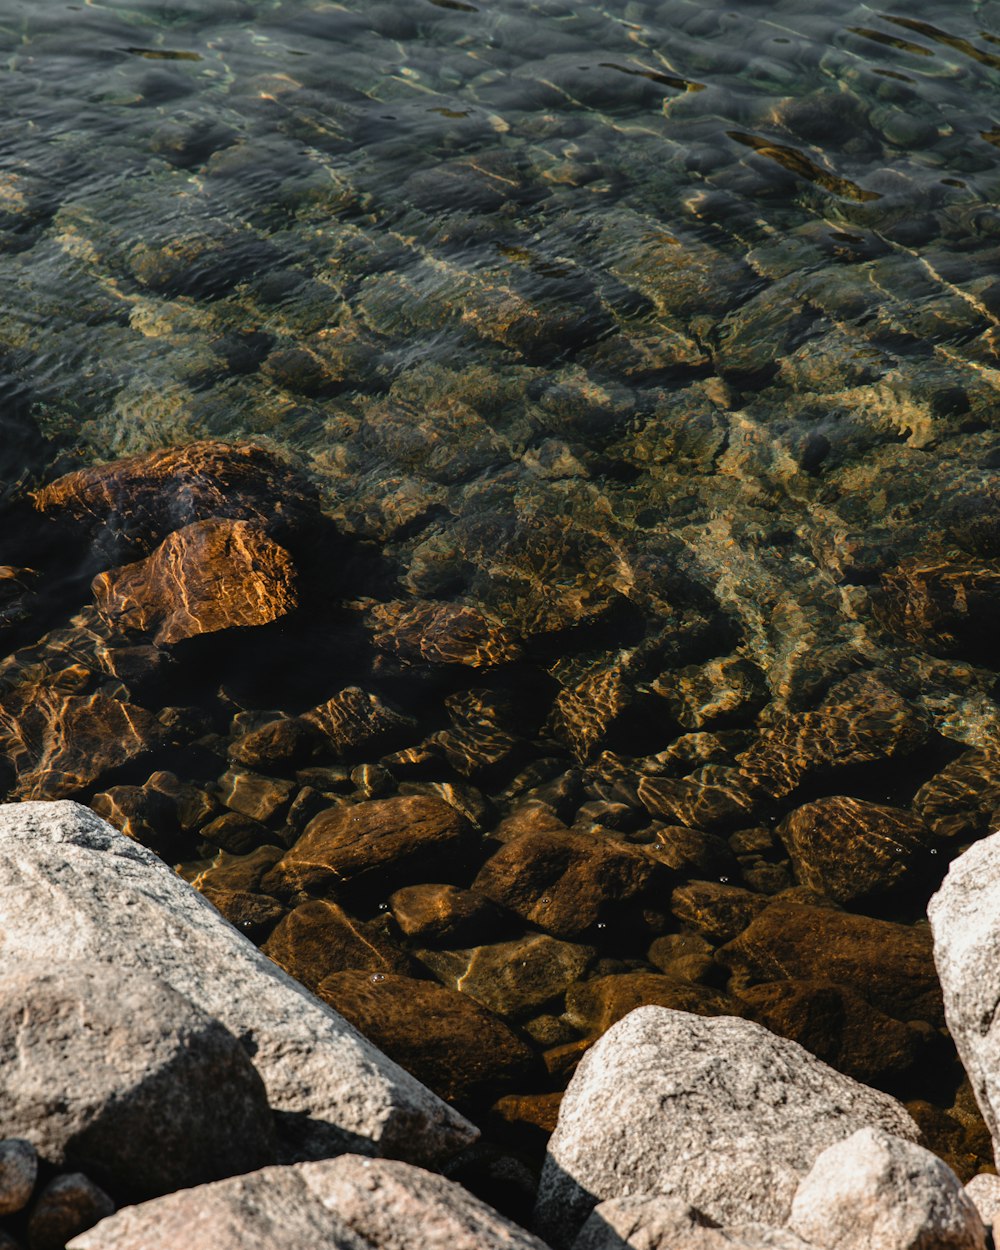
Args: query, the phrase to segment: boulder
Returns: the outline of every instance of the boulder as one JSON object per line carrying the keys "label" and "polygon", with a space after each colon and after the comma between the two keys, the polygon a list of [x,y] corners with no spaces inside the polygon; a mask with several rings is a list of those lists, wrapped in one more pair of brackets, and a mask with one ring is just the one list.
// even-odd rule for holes
{"label": "boulder", "polygon": [[965,1185],[966,1194],[972,1199],[983,1222],[988,1228],[993,1226],[1000,1215],[1000,1176],[989,1173],[979,1173],[971,1178]]}
{"label": "boulder", "polygon": [[288,552],[268,535],[263,524],[210,518],[173,532],[148,558],[98,575],[91,586],[99,612],[117,629],[148,633],[156,645],[172,645],[192,637],[233,628],[264,625],[289,614],[297,607],[296,572]]}
{"label": "boulder", "polygon": [[946,1021],[997,1151],[1000,1140],[1000,965],[1000,832],[978,842],[952,863],[939,891],[932,897],[928,909],[934,944],[934,958],[944,997]]}
{"label": "boulder", "polygon": [[567,992],[565,1018],[582,1033],[593,1037],[602,1034],[639,1006],[655,1005],[706,1016],[745,1014],[740,1002],[719,991],[648,971],[633,971],[598,977],[572,985]]}
{"label": "boulder", "polygon": [[495,1212],[457,1184],[405,1164],[345,1155],[338,1158],[286,1167],[276,1167],[169,1195],[122,1211],[71,1242],[68,1250],[220,1250],[546,1250],[539,1240]]}
{"label": "boulder", "polygon": [[290,892],[298,889],[316,891],[375,878],[380,887],[401,885],[446,866],[452,872],[460,864],[471,829],[466,820],[445,801],[424,795],[414,795],[326,809],[312,820],[301,837],[269,874],[265,886]]}
{"label": "boulder", "polygon": [[28,1250],[63,1250],[69,1240],[78,1234],[89,1229],[113,1213],[116,1206],[109,1195],[82,1173],[68,1173],[56,1177],[43,1188],[30,1213],[27,1224]]}
{"label": "boulder", "polygon": [[325,900],[312,900],[294,909],[279,923],[261,949],[290,975],[313,991],[326,977],[338,972],[353,970],[375,973],[406,973],[410,971],[410,960],[372,925],[367,925],[353,918],[336,904]]}
{"label": "boulder", "polygon": [[722,1225],[756,1222],[780,1227],[785,1223],[798,1183],[822,1150],[865,1126],[877,1126],[914,1141],[920,1133],[901,1104],[832,1070],[796,1044],[748,1021],[727,1017],[707,1019],[659,1007],[642,1007],[613,1027],[583,1058],[563,1100],[543,1168],[536,1210],[537,1229],[556,1247],[568,1246],[597,1202],[643,1193],[677,1197]]}
{"label": "boulder", "polygon": [[0,1141],[0,1216],[7,1216],[23,1209],[31,1198],[38,1172],[38,1157],[34,1146],[26,1139],[13,1138]]}
{"label": "boulder", "polygon": [[466,946],[475,941],[485,941],[494,937],[503,925],[503,917],[492,901],[475,891],[452,886],[429,883],[402,888],[390,896],[389,903],[394,919],[404,934],[413,941],[429,946]]}
{"label": "boulder", "polygon": [[64,802],[0,806],[0,896],[5,899],[0,969],[8,971],[26,959],[46,960],[51,967],[66,959],[88,960],[98,967],[151,972],[228,1027],[251,1054],[277,1116],[282,1157],[322,1157],[346,1147],[437,1163],[477,1137],[472,1126],[380,1053],[337,1014],[313,998],[222,919],[212,905],[148,851],[115,831],[86,808]]}
{"label": "boulder", "polygon": [[46,965],[20,962],[16,971],[7,963],[0,977],[0,1109],[4,1131],[29,1141],[48,1164],[78,1166],[118,1191],[144,1198],[262,1166],[274,1160],[274,1128],[263,1085],[244,1048],[224,1026],[156,976],[120,967],[112,977],[99,962],[62,961],[51,972]]}
{"label": "boulder", "polygon": [[590,1215],[573,1245],[573,1250],[719,1250],[809,1250],[793,1232],[762,1225],[745,1225],[721,1228],[678,1198],[658,1195],[638,1195],[610,1200],[599,1204]]}
{"label": "boulder", "polygon": [[936,1025],[943,1024],[941,994],[934,968],[929,930],[798,903],[775,902],[759,915],[740,936],[717,951],[716,958],[732,970],[735,988],[784,979],[825,980],[849,989],[886,1014],[900,1020],[924,1020]]}
{"label": "boulder", "polygon": [[810,1172],[800,1182],[793,1200],[789,1225],[793,1232],[821,1250],[840,1250],[844,1247],[864,1246],[868,1250],[985,1250],[985,1228],[975,1205],[949,1167],[923,1147],[870,1126],[827,1148],[817,1157]]}

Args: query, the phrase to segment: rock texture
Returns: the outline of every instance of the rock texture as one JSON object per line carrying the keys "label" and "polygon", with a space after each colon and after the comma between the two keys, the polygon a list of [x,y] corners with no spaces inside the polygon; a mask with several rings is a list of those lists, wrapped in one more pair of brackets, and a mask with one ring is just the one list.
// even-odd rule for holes
{"label": "rock texture", "polygon": [[972,1177],[965,1186],[966,1193],[974,1202],[984,1224],[988,1227],[994,1225],[1000,1215],[1000,1176],[988,1173],[981,1173]]}
{"label": "rock texture", "polygon": [[31,1142],[25,1139],[12,1138],[0,1141],[0,1216],[5,1216],[19,1211],[25,1207],[30,1199],[37,1178],[38,1168],[37,1152]]}
{"label": "rock texture", "polygon": [[174,532],[146,559],[99,575],[91,587],[100,613],[118,629],[151,634],[154,644],[171,645],[195,636],[233,628],[264,625],[288,614],[297,606],[296,574],[289,552],[268,536],[263,524],[210,518]]}
{"label": "rock texture", "polygon": [[456,1184],[407,1165],[349,1156],[263,1171],[178,1193],[124,1210],[71,1242],[69,1250],[211,1250],[545,1250],[542,1243],[486,1206]]}
{"label": "rock texture", "polygon": [[740,1225],[721,1228],[678,1198],[655,1195],[636,1195],[607,1201],[599,1204],[590,1215],[573,1245],[573,1250],[666,1250],[807,1250],[805,1243],[792,1232],[763,1225]]}
{"label": "rock texture", "polygon": [[948,1026],[997,1150],[1000,1140],[1000,1022],[997,1018],[1000,1005],[1000,834],[995,834],[975,844],[951,865],[942,886],[930,901],[928,912],[934,939],[934,958],[943,993]]}
{"label": "rock texture", "polygon": [[30,1213],[27,1226],[29,1250],[63,1250],[67,1242],[77,1234],[88,1229],[113,1213],[115,1205],[109,1195],[82,1173],[68,1173],[56,1177],[44,1187]]}
{"label": "rock texture", "polygon": [[985,1250],[985,1229],[976,1207],[953,1172],[942,1161],[923,1148],[878,1129],[866,1127],[823,1151],[795,1192],[789,1224],[793,1231],[820,1250],[848,1250],[862,1245],[868,1250]]}
{"label": "rock texture", "polygon": [[55,972],[40,964],[18,962],[17,970],[0,974],[0,1119],[6,1131],[30,1141],[48,1164],[77,1166],[118,1191],[142,1198],[252,1169],[274,1161],[274,1127],[263,1084],[241,1044],[225,1027],[159,978],[121,967],[110,977],[104,964],[63,961]]}
{"label": "rock texture", "polygon": [[722,1224],[757,1222],[778,1226],[785,1223],[798,1182],[822,1150],[865,1126],[877,1126],[914,1141],[919,1130],[899,1103],[830,1069],[794,1043],[776,1037],[756,1024],[731,1018],[706,1019],[658,1007],[637,1009],[612,1029],[585,1055],[564,1097],[543,1169],[535,1219],[540,1233],[558,1247],[568,1246],[596,1202],[642,1192],[675,1196]]}
{"label": "rock texture", "polygon": [[436,1163],[475,1138],[476,1130],[358,1035],[340,1016],[311,997],[224,921],[212,907],[150,852],[123,837],[86,809],[68,802],[55,804],[20,804],[0,808],[0,894],[4,899],[0,968],[8,972],[26,958],[54,962],[68,958],[92,961],[96,968],[138,969],[157,976],[228,1027],[246,1047],[264,1081],[288,1155],[314,1157],[347,1147]]}

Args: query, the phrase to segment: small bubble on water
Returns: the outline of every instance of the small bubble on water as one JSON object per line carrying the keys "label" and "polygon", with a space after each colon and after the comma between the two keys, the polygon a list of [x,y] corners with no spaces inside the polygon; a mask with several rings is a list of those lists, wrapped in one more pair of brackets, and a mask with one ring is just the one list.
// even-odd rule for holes
{"label": "small bubble on water", "polygon": [[546,904],[546,905],[551,903],[551,898],[547,897],[541,897],[539,901],[542,904]]}
{"label": "small bubble on water", "polygon": [[937,855],[939,851],[935,848],[931,848],[929,852],[932,855]]}
{"label": "small bubble on water", "polygon": [[607,922],[598,922],[596,926],[597,930],[607,930]]}
{"label": "small bubble on water", "polygon": [[378,904],[378,912],[387,912],[389,909],[389,904],[383,901]]}
{"label": "small bubble on water", "polygon": [[720,883],[729,883],[729,877],[724,875],[718,878]]}
{"label": "small bubble on water", "polygon": [[385,980],[384,974],[379,973],[375,973],[370,976],[370,981],[373,983],[377,983],[381,982]]}

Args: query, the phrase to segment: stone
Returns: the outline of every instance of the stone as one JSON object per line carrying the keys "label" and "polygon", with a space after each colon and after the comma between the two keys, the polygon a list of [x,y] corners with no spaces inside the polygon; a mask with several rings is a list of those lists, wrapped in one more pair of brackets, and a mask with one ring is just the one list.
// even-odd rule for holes
{"label": "stone", "polygon": [[821,1249],[862,1245],[873,1250],[986,1250],[985,1229],[977,1209],[950,1168],[925,1148],[873,1126],[860,1129],[849,1137],[826,1148],[815,1160],[811,1170],[799,1183],[792,1204],[789,1227],[804,1240]]}
{"label": "stone", "polygon": [[0,1216],[8,1216],[23,1209],[29,1202],[36,1182],[38,1171],[38,1157],[34,1144],[23,1138],[7,1138],[0,1141]]}
{"label": "stone", "polygon": [[642,850],[608,837],[557,831],[528,832],[508,842],[486,862],[473,883],[475,889],[532,924],[561,938],[578,938],[590,934],[601,924],[640,911],[642,899],[667,879],[663,870]]}
{"label": "stone", "polygon": [[181,780],[170,771],[160,770],[150,775],[142,788],[164,796],[170,801],[180,828],[186,832],[193,832],[209,822],[219,811],[218,801],[206,789],[191,782]]}
{"label": "stone", "polygon": [[1000,808],[1000,751],[992,747],[988,749],[966,751],[948,764],[920,787],[912,800],[914,810],[939,838],[972,841],[991,831],[991,827],[997,823],[993,816]]}
{"label": "stone", "polygon": [[265,895],[249,891],[222,889],[202,884],[198,888],[227,921],[252,941],[258,944],[264,940],[277,923],[286,913],[286,909],[275,900]]}
{"label": "stone", "polygon": [[730,884],[707,881],[692,881],[676,888],[671,895],[671,910],[678,920],[694,929],[713,943],[728,942],[744,931],[768,906],[771,899]]}
{"label": "stone", "polygon": [[91,1231],[75,1238],[68,1250],[222,1250],[423,1250],[427,1247],[448,1247],[452,1250],[547,1250],[539,1240],[501,1216],[456,1183],[401,1163],[343,1155],[337,1158],[260,1171],[126,1208]]}
{"label": "stone", "polygon": [[322,739],[316,728],[303,720],[295,718],[282,718],[267,723],[235,740],[229,747],[229,757],[235,764],[264,773],[285,769],[292,770],[307,762]]}
{"label": "stone", "polygon": [[678,1198],[658,1195],[637,1195],[608,1200],[599,1204],[589,1216],[573,1245],[573,1250],[719,1250],[808,1250],[805,1243],[788,1230],[771,1228],[764,1225],[741,1225],[721,1228]]}
{"label": "stone", "polygon": [[932,897],[928,909],[934,944],[934,960],[943,993],[947,1025],[997,1151],[1000,1140],[1000,1026],[996,1020],[1000,996],[1000,833],[979,841],[953,861],[938,892]]}
{"label": "stone", "polygon": [[716,952],[716,958],[731,970],[736,988],[784,979],[826,980],[852,991],[881,1011],[899,1020],[925,1020],[939,1027],[943,1022],[942,994],[935,975],[930,932],[926,927],[905,925],[813,906],[776,901],[759,915],[742,934]]}
{"label": "stone", "polygon": [[225,1025],[251,1051],[276,1116],[282,1157],[325,1156],[346,1146],[438,1163],[477,1137],[474,1128],[375,1049],[338,1015],[308,994],[226,922],[208,902],[150,852],[122,836],[87,809],[73,803],[0,806],[0,894],[6,899],[0,965],[5,971],[30,958],[54,965],[67,959],[82,959],[123,974],[131,969],[157,976]]}
{"label": "stone", "polygon": [[110,980],[99,964],[62,960],[57,972],[26,961],[16,972],[8,964],[0,978],[0,1101],[5,1131],[29,1140],[47,1164],[79,1166],[115,1189],[141,1198],[258,1167],[274,1159],[273,1123],[263,1084],[240,1043],[225,1027],[157,977],[121,968]]}
{"label": "stone", "polygon": [[297,575],[289,553],[269,536],[263,524],[212,518],[175,531],[146,559],[98,575],[91,588],[99,611],[116,629],[150,634],[156,645],[170,646],[196,636],[236,628],[265,625],[288,615],[298,606]]}
{"label": "stone", "polygon": [[448,885],[424,884],[402,888],[390,896],[389,905],[395,920],[406,937],[423,946],[467,946],[471,943],[488,941],[496,936],[505,921],[494,903],[479,891]]}
{"label": "stone", "polygon": [[760,672],[752,663],[737,655],[714,659],[702,665],[690,665],[662,675],[653,685],[654,691],[665,699],[678,723],[687,730],[701,730],[706,726],[754,714],[766,701],[766,687]]}
{"label": "stone", "polygon": [[250,853],[273,839],[273,835],[263,823],[241,813],[229,811],[210,821],[199,830],[199,838],[226,852],[235,855],[244,855]]}
{"label": "stone", "polygon": [[265,824],[278,818],[288,806],[296,787],[294,782],[231,768],[218,781],[218,796],[226,807],[254,821]]}
{"label": "stone", "polygon": [[706,833],[683,826],[655,826],[656,841],[645,848],[648,853],[674,871],[702,879],[713,876],[736,877],[739,871],[737,861],[726,841],[717,835]]}
{"label": "stone", "polygon": [[507,1025],[470,996],[436,983],[391,973],[346,971],[329,975],[316,989],[317,995],[343,1015],[386,1054],[446,1100],[467,1106],[495,1096],[498,1087],[516,1088],[530,1080],[537,1064],[533,1052]]}
{"label": "stone", "polygon": [[1000,1177],[993,1173],[979,1173],[971,1178],[965,1185],[966,1194],[972,1199],[983,1223],[990,1229],[1000,1216]]}
{"label": "stone", "polygon": [[922,821],[907,811],[846,796],[833,796],[808,803],[790,813],[776,830],[788,849],[798,881],[844,905],[862,907],[871,900],[897,891],[916,880],[929,864],[927,853],[933,834]]}
{"label": "stone", "polygon": [[322,981],[333,973],[347,971],[406,974],[411,970],[411,960],[373,927],[357,921],[336,904],[325,900],[315,900],[299,905],[281,920],[261,949],[291,976],[314,992]]}
{"label": "stone", "polygon": [[213,517],[264,523],[275,534],[311,527],[320,514],[316,493],[284,460],[257,444],[204,440],[78,470],[57,479],[35,494],[34,503],[39,512],[85,530],[114,555],[130,551],[149,552],[173,531]]}
{"label": "stone", "polygon": [[282,889],[316,891],[376,879],[381,889],[429,877],[444,868],[451,874],[461,869],[472,828],[448,803],[432,797],[414,795],[327,809],[315,817],[292,848],[275,867],[267,880]]}
{"label": "stone", "polygon": [[743,1014],[743,1008],[739,1001],[728,997],[722,993],[653,972],[636,971],[609,975],[577,983],[569,988],[566,997],[566,1019],[579,1031],[590,1036],[599,1036],[639,1006],[654,1005],[706,1016]]}
{"label": "stone", "polygon": [[406,737],[416,732],[416,722],[387,705],[376,695],[364,691],[358,687],[347,687],[323,703],[303,714],[302,719],[318,728],[336,752],[342,755],[374,748],[376,744],[387,749],[402,736]]}
{"label": "stone", "polygon": [[501,624],[475,608],[459,604],[423,600],[378,604],[369,609],[368,618],[374,630],[373,639],[374,645],[408,663],[455,664],[473,668],[485,668],[508,663],[521,657],[522,649],[515,637]]}
{"label": "stone", "polygon": [[529,934],[524,937],[463,950],[434,951],[425,949],[417,952],[418,959],[444,983],[462,991],[499,1015],[515,1019],[535,1014],[552,1000],[563,994],[569,986],[581,976],[593,957],[593,948],[561,941],[543,934]]}
{"label": "stone", "polygon": [[39,1195],[28,1218],[27,1233],[29,1250],[62,1250],[71,1239],[108,1217],[115,1211],[115,1205],[111,1198],[85,1175],[80,1173],[68,1173],[56,1177],[46,1185]]}
{"label": "stone", "polygon": [[920,1131],[899,1103],[834,1071],[796,1045],[751,1022],[727,1017],[707,1019],[658,1007],[639,1008],[617,1024],[586,1053],[568,1088],[544,1163],[535,1215],[537,1230],[557,1248],[568,1247],[596,1203],[642,1193],[677,1197],[722,1225],[755,1222],[781,1227],[786,1221],[798,1182],[824,1148],[871,1124],[913,1141]]}
{"label": "stone", "polygon": [[875,615],[887,629],[913,643],[944,653],[967,653],[990,644],[994,622],[1000,609],[1000,565],[995,561],[963,561],[915,558],[904,562],[882,576],[879,591],[872,599]]}
{"label": "stone", "polygon": [[120,785],[93,796],[89,804],[92,810],[127,836],[154,850],[167,859],[182,843],[174,804],[164,795],[150,788],[131,785]]}
{"label": "stone", "polygon": [[746,825],[752,821],[757,805],[757,801],[745,777],[735,769],[719,765],[706,765],[687,778],[675,778],[655,776],[641,778],[638,785],[638,797],[652,816],[672,824],[713,831],[730,829]]}

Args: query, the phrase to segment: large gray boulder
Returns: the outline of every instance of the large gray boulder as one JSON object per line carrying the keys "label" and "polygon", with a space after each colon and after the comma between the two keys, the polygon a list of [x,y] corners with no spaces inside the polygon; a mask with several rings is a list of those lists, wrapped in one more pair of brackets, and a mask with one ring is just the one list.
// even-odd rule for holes
{"label": "large gray boulder", "polygon": [[13,971],[25,960],[41,961],[53,967],[70,958],[105,967],[111,982],[121,970],[134,969],[152,973],[224,1025],[242,1042],[262,1078],[278,1122],[280,1159],[318,1158],[350,1149],[360,1153],[381,1153],[435,1166],[478,1136],[468,1122],[381,1053],[342,1018],[303,989],[249,943],[208,902],[149,851],[120,834],[86,808],[71,802],[0,805],[0,971]]}
{"label": "large gray boulder", "polygon": [[786,1229],[776,1229],[761,1225],[745,1225],[723,1229],[714,1225],[686,1203],[674,1197],[640,1195],[610,1200],[597,1206],[586,1221],[573,1245],[573,1250],[718,1250],[811,1250],[795,1234]]}
{"label": "large gray boulder", "polygon": [[942,885],[929,903],[928,912],[934,939],[934,958],[943,993],[946,1021],[992,1137],[996,1154],[1000,1137],[1000,925],[1000,832],[975,844],[952,863]]}
{"label": "large gray boulder", "polygon": [[536,1211],[536,1228],[555,1246],[568,1246],[597,1202],[637,1194],[675,1196],[722,1225],[762,1224],[784,1226],[798,1182],[822,1150],[870,1124],[915,1141],[920,1131],[900,1103],[831,1069],[798,1045],[748,1021],[731,1017],[704,1018],[660,1007],[644,1007],[634,1011],[605,1034],[585,1056],[567,1090],[544,1163]]}
{"label": "large gray boulder", "polygon": [[403,1163],[347,1155],[331,1160],[271,1168],[177,1193],[123,1210],[71,1241],[68,1250],[244,1250],[547,1250],[541,1242],[450,1181]]}
{"label": "large gray boulder", "polygon": [[950,1168],[926,1149],[877,1129],[866,1128],[824,1150],[796,1190],[788,1227],[819,1250],[940,1250],[985,1250],[985,1228],[976,1206]]}
{"label": "large gray boulder", "polygon": [[52,971],[30,963],[0,974],[0,1132],[24,1139],[50,1164],[77,1167],[118,1191],[142,1198],[259,1167],[274,1160],[274,1124],[263,1084],[241,1044],[223,1025],[155,976],[129,969],[118,969],[112,978],[105,966],[69,961]]}

